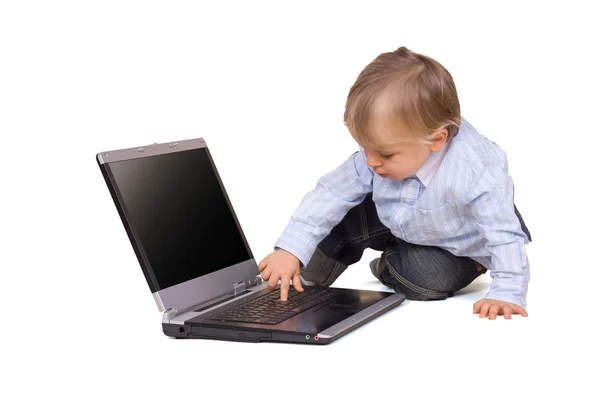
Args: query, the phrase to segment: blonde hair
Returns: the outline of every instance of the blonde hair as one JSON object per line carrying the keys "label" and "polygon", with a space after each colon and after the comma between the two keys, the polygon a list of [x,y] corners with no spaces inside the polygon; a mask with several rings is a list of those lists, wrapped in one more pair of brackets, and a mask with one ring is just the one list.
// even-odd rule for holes
{"label": "blonde hair", "polygon": [[[448,141],[458,132],[460,121],[460,105],[452,76],[441,64],[431,58],[414,52],[403,46],[394,51],[381,54],[364,68],[349,91],[344,114],[344,122],[355,139],[360,142],[378,143],[384,136],[383,127],[392,127],[395,134],[399,132],[411,133],[412,138],[416,135],[420,140],[427,142],[427,136],[436,130],[446,128],[448,132]],[[395,140],[403,140],[396,135]]]}

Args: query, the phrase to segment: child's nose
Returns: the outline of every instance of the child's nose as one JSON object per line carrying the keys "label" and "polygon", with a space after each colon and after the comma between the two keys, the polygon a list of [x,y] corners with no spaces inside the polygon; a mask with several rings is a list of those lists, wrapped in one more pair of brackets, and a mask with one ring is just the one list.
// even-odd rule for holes
{"label": "child's nose", "polygon": [[365,152],[367,165],[371,167],[372,168],[377,167],[382,165],[382,164],[381,160],[370,152]]}

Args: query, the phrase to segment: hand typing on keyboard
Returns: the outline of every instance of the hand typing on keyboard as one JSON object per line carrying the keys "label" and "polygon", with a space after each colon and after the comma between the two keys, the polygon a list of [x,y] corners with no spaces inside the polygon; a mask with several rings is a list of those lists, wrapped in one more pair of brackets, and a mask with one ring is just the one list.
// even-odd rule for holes
{"label": "hand typing on keyboard", "polygon": [[293,287],[299,292],[303,292],[304,290],[301,284],[300,275],[300,262],[294,255],[282,249],[278,249],[262,260],[258,266],[260,272],[263,280],[268,281],[268,287],[271,291],[275,289],[279,280],[281,281],[280,290],[280,299],[287,302],[290,283],[292,279]]}

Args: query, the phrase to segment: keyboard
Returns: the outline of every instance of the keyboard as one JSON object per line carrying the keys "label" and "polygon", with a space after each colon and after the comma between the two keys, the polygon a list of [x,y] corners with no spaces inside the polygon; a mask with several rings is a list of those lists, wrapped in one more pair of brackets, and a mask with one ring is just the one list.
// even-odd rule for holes
{"label": "keyboard", "polygon": [[251,323],[256,324],[275,325],[295,316],[306,310],[324,302],[338,295],[337,291],[327,290],[320,288],[305,288],[303,292],[298,292],[291,287],[288,294],[288,300],[284,302],[280,300],[280,290],[277,289],[213,316],[210,320],[217,321]]}

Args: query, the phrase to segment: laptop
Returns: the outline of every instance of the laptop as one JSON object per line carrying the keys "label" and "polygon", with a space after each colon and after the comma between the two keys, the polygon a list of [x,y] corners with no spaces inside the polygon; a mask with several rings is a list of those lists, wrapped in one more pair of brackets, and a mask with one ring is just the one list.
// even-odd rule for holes
{"label": "laptop", "polygon": [[304,293],[290,289],[287,301],[280,301],[279,286],[271,291],[258,272],[257,264],[204,139],[199,138],[98,153],[96,159],[151,292],[162,315],[162,331],[167,337],[257,342],[275,342],[317,344],[331,343],[402,303],[405,298],[403,294],[377,291],[313,286],[304,286]]}

